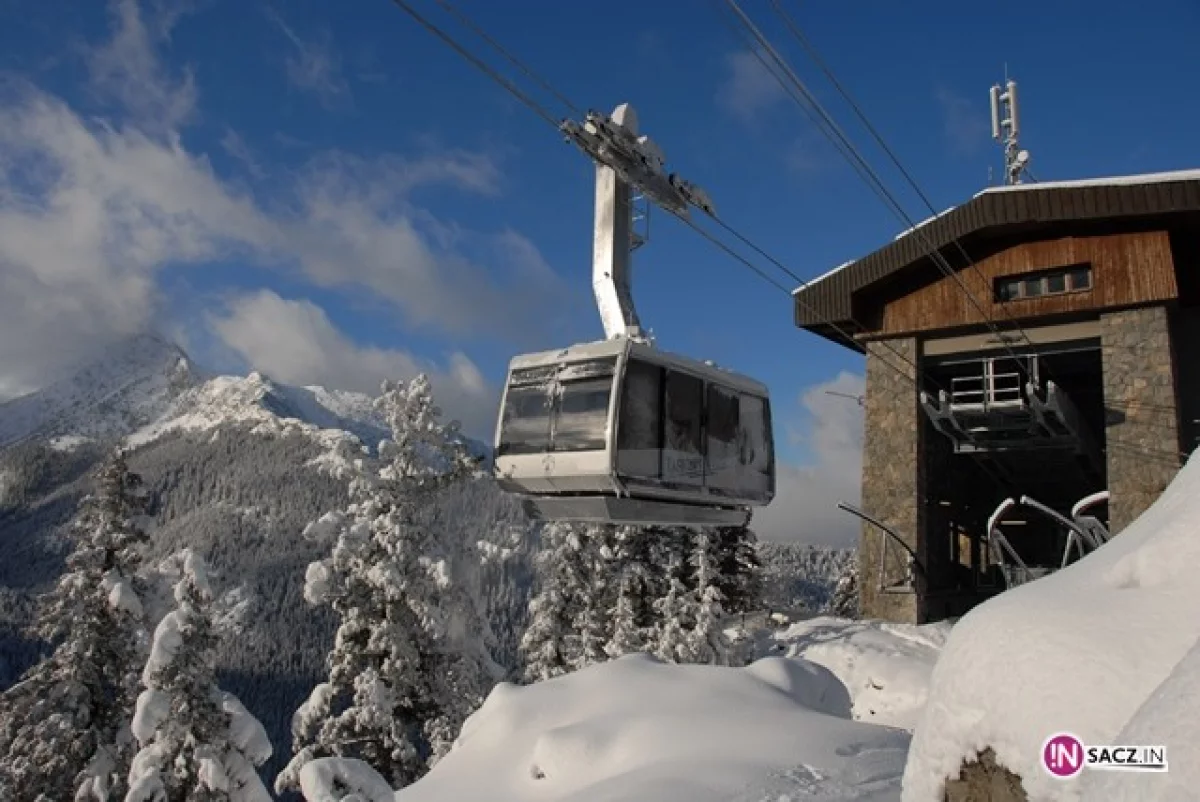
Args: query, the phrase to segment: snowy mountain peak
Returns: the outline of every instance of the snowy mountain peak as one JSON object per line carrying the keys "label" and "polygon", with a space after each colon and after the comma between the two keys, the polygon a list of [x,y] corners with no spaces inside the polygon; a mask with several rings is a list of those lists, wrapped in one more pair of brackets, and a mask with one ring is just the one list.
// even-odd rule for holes
{"label": "snowy mountain peak", "polygon": [[85,364],[66,377],[28,395],[0,404],[0,448],[34,437],[52,439],[62,437],[96,439],[120,437],[159,418],[174,398],[205,380],[206,376],[197,370],[186,353],[176,345],[156,335],[138,334],[127,338],[106,349],[100,357]]}
{"label": "snowy mountain peak", "polygon": [[131,446],[141,444],[174,430],[204,430],[228,423],[250,424],[259,433],[283,434],[300,432],[315,436],[332,446],[348,433],[368,445],[374,445],[387,434],[386,424],[374,410],[371,398],[362,394],[328,390],[320,387],[296,387],[275,383],[257,370],[244,377],[219,376],[189,389],[178,396],[160,418],[129,436]]}
{"label": "snowy mountain peak", "polygon": [[[372,448],[389,435],[387,424],[368,395],[313,386],[283,385],[257,369],[245,376],[213,375],[198,369],[180,347],[154,334],[129,337],[64,379],[28,395],[0,405],[0,449],[30,439],[46,440],[58,448],[70,448],[87,441],[127,438],[129,446],[143,445],[171,431],[200,431],[228,424],[248,425],[261,434],[305,433],[333,450],[350,435]],[[490,452],[483,444],[464,438],[470,451],[485,458]]]}

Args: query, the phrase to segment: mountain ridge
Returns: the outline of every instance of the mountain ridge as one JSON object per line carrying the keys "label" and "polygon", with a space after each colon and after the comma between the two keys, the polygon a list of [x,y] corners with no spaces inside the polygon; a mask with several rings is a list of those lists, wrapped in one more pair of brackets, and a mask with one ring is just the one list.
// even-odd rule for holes
{"label": "mountain ridge", "polygon": [[[123,441],[131,447],[141,446],[172,431],[204,431],[228,423],[250,424],[261,433],[302,432],[333,451],[349,435],[370,449],[389,434],[387,423],[374,407],[372,396],[315,385],[297,386],[274,381],[258,370],[245,376],[220,375],[197,366],[183,348],[158,334],[144,333],[128,337],[65,376],[41,389],[0,404],[0,451],[31,439],[49,441],[54,448],[70,450],[88,442]],[[477,456],[487,459],[491,453],[487,445],[464,435],[463,442]]]}

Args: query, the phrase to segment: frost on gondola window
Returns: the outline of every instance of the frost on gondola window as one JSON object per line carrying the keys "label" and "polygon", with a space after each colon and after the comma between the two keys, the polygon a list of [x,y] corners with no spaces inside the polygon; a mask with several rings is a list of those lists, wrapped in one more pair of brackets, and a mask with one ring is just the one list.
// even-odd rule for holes
{"label": "frost on gondola window", "polygon": [[627,363],[622,389],[617,438],[618,456],[618,469],[626,475],[655,478],[662,474],[660,461],[662,405],[662,368],[634,358]]}
{"label": "frost on gondola window", "polygon": [[741,452],[740,443],[744,433],[740,426],[739,398],[736,393],[712,383],[708,389],[707,432],[707,471],[712,477],[709,483],[719,486],[736,486],[739,470]]}
{"label": "frost on gondola window", "polygon": [[704,399],[704,385],[701,379],[680,372],[668,371],[666,376],[664,448],[664,478],[675,480],[686,479],[699,482],[703,477],[704,467],[702,436],[702,419]]}
{"label": "frost on gondola window", "polygon": [[499,449],[498,454],[529,454],[547,450],[549,446],[551,402],[553,397],[544,383],[521,387],[510,387],[505,402]]}
{"label": "frost on gondola window", "polygon": [[745,479],[753,489],[765,491],[770,488],[773,462],[772,449],[773,438],[770,423],[769,409],[767,400],[759,397],[743,395],[741,399],[740,426],[742,430],[740,462],[749,468],[745,473]]}
{"label": "frost on gondola window", "polygon": [[613,378],[608,378],[564,382],[561,386],[558,407],[555,418],[553,451],[572,451],[603,450],[606,446],[607,418]]}

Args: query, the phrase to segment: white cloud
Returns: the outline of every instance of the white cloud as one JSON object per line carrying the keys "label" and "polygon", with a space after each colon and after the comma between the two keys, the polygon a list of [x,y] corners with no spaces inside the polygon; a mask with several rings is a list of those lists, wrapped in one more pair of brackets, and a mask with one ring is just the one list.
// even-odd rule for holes
{"label": "white cloud", "polygon": [[[727,76],[717,89],[716,100],[719,106],[744,122],[753,122],[760,113],[788,96],[778,81],[764,66],[753,51],[740,51],[726,56]],[[765,59],[769,58],[764,54],[760,54]]]}
{"label": "white cloud", "polygon": [[288,300],[266,289],[234,299],[225,314],[213,318],[212,325],[221,340],[254,368],[286,384],[321,386],[376,394],[383,379],[408,379],[423,371],[431,378],[437,402],[448,418],[460,419],[467,434],[487,441],[494,426],[499,391],[488,384],[475,364],[462,352],[452,353],[443,367],[418,358],[404,350],[358,346],[337,329],[320,307],[306,300]]}
{"label": "white cloud", "polygon": [[800,425],[785,429],[793,440],[806,442],[813,457],[809,465],[797,466],[781,462],[777,465],[777,489],[775,498],[769,506],[755,513],[751,526],[762,540],[795,541],[846,547],[857,545],[859,521],[835,506],[838,500],[857,505],[860,498],[863,430],[863,409],[854,399],[826,393],[830,391],[861,398],[865,384],[862,376],[842,371],[835,379],[813,386],[803,393],[800,400],[807,414]]}
{"label": "white cloud", "polygon": [[[468,192],[496,195],[501,180],[496,166],[483,155],[459,152],[430,152],[413,160],[390,155],[368,160],[337,153],[323,155],[272,188],[276,195],[261,200],[218,175],[204,155],[187,151],[177,134],[146,122],[153,108],[162,111],[160,122],[180,123],[195,96],[191,84],[167,81],[151,46],[175,17],[149,25],[130,0],[114,4],[117,25],[112,42],[95,50],[93,77],[116,98],[131,105],[125,126],[84,118],[58,98],[32,87],[20,87],[0,97],[0,387],[33,389],[112,339],[144,329],[157,316],[159,272],[166,267],[231,260],[289,271],[321,286],[359,292],[395,309],[401,321],[457,336],[521,338],[542,328],[568,295],[563,283],[526,239],[509,230],[489,235],[462,230],[438,220],[408,199],[414,189],[436,183]],[[225,146],[238,153],[236,134],[225,137]],[[134,55],[122,66],[122,53]]]}
{"label": "white cloud", "polygon": [[286,75],[294,87],[315,94],[328,109],[350,99],[350,87],[344,77],[340,58],[326,35],[321,42],[303,39],[275,12],[268,13],[294,48],[294,53],[288,56],[285,62]]}
{"label": "white cloud", "polygon": [[936,98],[942,110],[944,133],[952,149],[959,154],[968,155],[976,152],[987,141],[989,134],[989,122],[986,108],[943,86],[936,91]]}
{"label": "white cloud", "polygon": [[220,145],[225,152],[243,166],[251,177],[260,180],[265,176],[266,172],[254,155],[253,151],[237,131],[227,127],[225,133],[220,141]]}
{"label": "white cloud", "polygon": [[113,23],[113,34],[110,40],[88,52],[87,58],[92,88],[101,95],[117,102],[146,130],[161,133],[172,132],[193,117],[196,109],[197,91],[191,69],[185,69],[179,78],[171,78],[159,59],[157,47],[169,38],[172,28],[190,7],[181,3],[157,3],[147,17],[136,0],[111,0],[109,8]]}

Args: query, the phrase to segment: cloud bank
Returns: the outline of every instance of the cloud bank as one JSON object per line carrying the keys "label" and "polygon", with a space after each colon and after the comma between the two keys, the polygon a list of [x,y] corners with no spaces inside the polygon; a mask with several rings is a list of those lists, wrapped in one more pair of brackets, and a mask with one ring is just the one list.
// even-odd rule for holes
{"label": "cloud bank", "polygon": [[812,458],[810,464],[798,466],[780,462],[777,467],[777,490],[775,498],[768,507],[755,512],[751,525],[760,539],[849,547],[857,545],[859,527],[857,519],[835,508],[837,500],[857,504],[861,495],[863,409],[854,399],[827,393],[832,392],[861,398],[866,383],[861,375],[842,372],[834,379],[808,388],[799,399],[805,415],[788,428],[788,437],[807,446]]}

